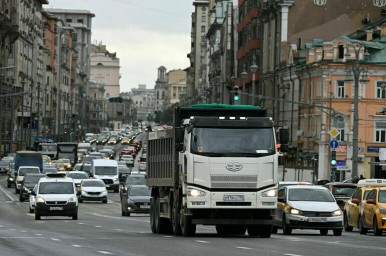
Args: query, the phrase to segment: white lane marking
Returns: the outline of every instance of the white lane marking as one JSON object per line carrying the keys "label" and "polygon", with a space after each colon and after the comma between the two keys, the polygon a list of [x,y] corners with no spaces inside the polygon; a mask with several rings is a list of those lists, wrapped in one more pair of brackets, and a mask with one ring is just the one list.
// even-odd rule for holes
{"label": "white lane marking", "polygon": [[302,256],[304,255],[291,254],[285,254],[283,255],[292,256]]}
{"label": "white lane marking", "polygon": [[3,228],[5,226],[0,225],[0,228]]}
{"label": "white lane marking", "polygon": [[101,228],[101,226],[94,226],[97,228]]}
{"label": "white lane marking", "polygon": [[174,236],[162,236],[165,238],[172,238]]}
{"label": "white lane marking", "polygon": [[90,214],[95,216],[102,217],[103,217],[111,219],[116,219],[123,220],[121,219],[127,220],[141,222],[149,222],[149,220],[138,219],[134,218],[126,217],[118,217],[105,215],[94,213]]}
{"label": "white lane marking", "polygon": [[25,230],[21,231],[22,233],[26,233],[28,231],[23,231]]}
{"label": "white lane marking", "polygon": [[201,243],[205,243],[209,244],[211,242],[200,240],[195,240],[196,242]]}
{"label": "white lane marking", "polygon": [[118,231],[122,231],[122,229],[114,229],[114,230],[120,232]]}
{"label": "white lane marking", "polygon": [[34,234],[37,236],[42,236],[42,234]]}
{"label": "white lane marking", "polygon": [[51,238],[51,240],[56,241],[60,241],[60,239],[55,238]]}
{"label": "white lane marking", "polygon": [[15,202],[15,201],[9,193],[1,187],[0,186],[0,190],[13,202]]}
{"label": "white lane marking", "polygon": [[235,247],[238,249],[251,250],[252,250],[252,248],[246,247]]}
{"label": "white lane marking", "polygon": [[85,224],[81,222],[77,223],[80,225],[84,225]]}
{"label": "white lane marking", "polygon": [[99,253],[107,255],[112,255],[112,253],[105,251],[96,251]]}
{"label": "white lane marking", "polygon": [[83,246],[75,244],[71,246],[75,247],[80,248]]}

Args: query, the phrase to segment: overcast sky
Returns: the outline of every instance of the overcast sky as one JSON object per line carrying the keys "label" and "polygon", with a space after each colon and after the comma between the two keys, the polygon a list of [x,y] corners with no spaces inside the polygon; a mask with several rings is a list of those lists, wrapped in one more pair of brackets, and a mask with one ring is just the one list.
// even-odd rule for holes
{"label": "overcast sky", "polygon": [[138,84],[146,84],[148,88],[153,88],[156,80],[158,67],[165,66],[168,71],[175,69],[186,69],[189,65],[187,55],[190,51],[191,14],[194,10],[193,0],[49,0],[49,4],[43,7],[48,8],[77,9],[88,10],[95,14],[92,25],[92,42],[105,44],[110,52],[117,52],[121,67],[120,71],[121,75],[120,88],[121,92],[127,92],[134,88],[138,88]]}

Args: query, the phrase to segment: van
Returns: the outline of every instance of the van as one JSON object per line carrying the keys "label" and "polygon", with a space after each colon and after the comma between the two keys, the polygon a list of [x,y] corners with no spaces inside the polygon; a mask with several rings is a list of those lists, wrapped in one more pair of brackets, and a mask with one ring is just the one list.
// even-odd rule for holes
{"label": "van", "polygon": [[105,184],[107,189],[113,190],[115,193],[119,192],[119,176],[118,163],[116,160],[98,159],[93,159],[92,162],[91,169],[91,173],[94,178],[103,180]]}

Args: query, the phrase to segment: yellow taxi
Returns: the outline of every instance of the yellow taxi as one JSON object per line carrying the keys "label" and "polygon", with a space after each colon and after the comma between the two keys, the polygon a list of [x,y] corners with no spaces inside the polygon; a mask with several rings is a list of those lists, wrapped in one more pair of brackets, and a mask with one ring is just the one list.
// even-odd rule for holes
{"label": "yellow taxi", "polygon": [[343,224],[345,231],[352,231],[354,227],[359,229],[360,232],[364,232],[363,227],[361,220],[362,213],[363,211],[362,207],[367,196],[370,191],[375,188],[378,187],[386,186],[386,179],[365,179],[359,181],[357,190],[354,193],[346,202],[344,206],[343,213]]}
{"label": "yellow taxi", "polygon": [[367,196],[365,201],[363,203],[363,212],[361,220],[361,224],[362,228],[360,234],[366,234],[370,228],[372,229],[375,236],[380,236],[385,229],[386,231],[386,187],[375,187],[370,190]]}
{"label": "yellow taxi", "polygon": [[123,137],[121,141],[122,146],[123,145],[127,145],[130,144],[131,140],[129,137]]}

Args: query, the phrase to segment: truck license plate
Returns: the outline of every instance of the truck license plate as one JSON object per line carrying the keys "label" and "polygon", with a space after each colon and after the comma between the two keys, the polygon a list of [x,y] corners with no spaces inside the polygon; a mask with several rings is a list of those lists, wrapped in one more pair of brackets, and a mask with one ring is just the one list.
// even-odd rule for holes
{"label": "truck license plate", "polygon": [[50,207],[50,210],[63,210],[63,207]]}
{"label": "truck license plate", "polygon": [[309,218],[308,221],[311,222],[327,222],[327,218],[320,218],[316,217],[314,218]]}
{"label": "truck license plate", "polygon": [[223,198],[224,201],[244,201],[244,195],[224,195]]}

